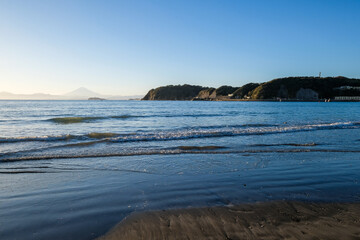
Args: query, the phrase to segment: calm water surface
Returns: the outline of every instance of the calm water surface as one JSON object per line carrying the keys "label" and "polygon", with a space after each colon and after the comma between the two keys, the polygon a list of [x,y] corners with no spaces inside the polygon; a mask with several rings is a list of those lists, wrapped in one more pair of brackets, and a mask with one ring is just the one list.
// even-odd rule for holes
{"label": "calm water surface", "polygon": [[278,200],[329,201],[360,201],[360,103],[231,102],[101,101],[0,101],[0,239],[92,239],[103,234],[133,211],[235,204],[247,202]]}

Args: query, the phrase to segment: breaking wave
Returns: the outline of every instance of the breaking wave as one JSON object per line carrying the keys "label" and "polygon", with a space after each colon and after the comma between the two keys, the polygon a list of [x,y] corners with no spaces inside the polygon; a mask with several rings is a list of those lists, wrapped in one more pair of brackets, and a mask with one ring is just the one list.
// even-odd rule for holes
{"label": "breaking wave", "polygon": [[139,116],[125,115],[118,115],[120,116],[101,117],[68,117],[52,118],[47,120],[58,124],[68,124],[81,123],[85,123],[92,122],[105,119],[112,119],[110,118],[117,119],[121,119],[134,118]]}
{"label": "breaking wave", "polygon": [[74,135],[66,134],[65,135],[49,136],[39,136],[21,137],[16,137],[0,138],[0,143],[6,143],[19,142],[38,141],[46,141],[44,142],[51,141],[64,141],[74,139],[75,137]]}
{"label": "breaking wave", "polygon": [[111,138],[107,141],[118,142],[124,142],[147,141],[160,141],[179,140],[183,140],[197,138],[204,138],[225,137],[249,135],[258,135],[273,134],[297,132],[309,131],[324,130],[341,129],[360,128],[360,123],[344,122],[339,123],[315,124],[304,125],[282,126],[270,126],[256,125],[246,126],[242,125],[235,127],[217,127],[206,129],[206,127],[193,128],[189,129],[184,129],[172,131],[161,131],[154,133],[144,133],[132,135],[127,135]]}
{"label": "breaking wave", "polygon": [[0,138],[0,143],[20,142],[31,141],[67,141],[71,140],[88,141],[93,139],[111,142],[126,142],[149,141],[159,141],[182,140],[197,138],[205,138],[226,137],[248,135],[256,135],[275,134],[297,132],[340,129],[347,129],[360,128],[360,122],[336,122],[334,123],[313,124],[299,125],[276,125],[254,124],[243,125],[223,126],[203,126],[191,128],[184,128],[176,130],[164,130],[123,134],[113,133],[101,133],[93,132],[83,135],[69,135],[69,134],[57,136],[42,136],[30,137]]}
{"label": "breaking wave", "polygon": [[160,115],[162,114],[158,115],[126,115],[108,116],[104,117],[98,116],[79,116],[65,117],[61,117],[48,119],[45,121],[49,121],[58,124],[66,124],[85,123],[94,122],[96,121],[110,119],[122,119],[122,120],[134,118],[148,118],[152,117],[161,118],[166,118],[187,117],[192,117],[196,118],[201,117],[218,117],[225,116],[227,115],[219,114],[170,114],[166,114]]}

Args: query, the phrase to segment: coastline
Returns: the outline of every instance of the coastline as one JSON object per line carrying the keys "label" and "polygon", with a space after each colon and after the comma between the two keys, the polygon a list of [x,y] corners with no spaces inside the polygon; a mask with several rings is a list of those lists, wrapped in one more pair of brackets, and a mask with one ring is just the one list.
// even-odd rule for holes
{"label": "coastline", "polygon": [[292,99],[215,99],[213,100],[189,100],[192,101],[226,101],[224,102],[229,101],[250,102],[360,102],[360,100],[340,100],[330,99],[330,101],[329,100],[329,99],[308,100]]}
{"label": "coastline", "polygon": [[137,239],[360,239],[360,203],[320,203],[279,201],[275,202],[244,204],[234,206],[194,208],[145,212],[131,214],[98,240]]}
{"label": "coastline", "polygon": [[293,99],[236,99],[227,98],[223,98],[219,99],[178,99],[180,100],[166,99],[146,100],[141,99],[136,101],[145,101],[157,102],[157,101],[161,102],[165,101],[178,102],[193,102],[191,101],[198,102],[360,102],[360,100],[349,100],[321,99],[313,100]]}

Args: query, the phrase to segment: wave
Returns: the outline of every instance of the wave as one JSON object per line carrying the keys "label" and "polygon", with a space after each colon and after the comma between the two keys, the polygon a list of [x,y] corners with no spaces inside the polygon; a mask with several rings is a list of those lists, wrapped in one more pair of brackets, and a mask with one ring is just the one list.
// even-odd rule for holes
{"label": "wave", "polygon": [[40,171],[34,170],[30,170],[28,171],[0,171],[0,174],[21,174],[36,173],[54,173],[51,171]]}
{"label": "wave", "polygon": [[[70,144],[68,144],[68,146],[72,146],[91,145],[95,143],[102,142],[102,140],[106,140],[114,137],[121,136],[121,134],[113,133],[99,133],[93,132],[88,134],[82,135],[74,135],[66,134],[68,135],[50,136],[42,136],[18,137],[0,138],[0,143],[7,143],[28,142],[39,142],[68,141],[72,140],[85,141],[83,142],[77,142]],[[101,140],[99,141],[88,141],[92,139]],[[127,134],[128,137],[132,134]]]}
{"label": "wave", "polygon": [[77,123],[90,122],[95,121],[103,118],[100,117],[64,117],[60,118],[53,118],[48,120],[58,124],[70,124]]}
{"label": "wave", "polygon": [[[111,116],[107,118],[119,119],[122,119],[135,118],[141,117],[142,116],[128,115],[121,115],[117,116]],[[106,120],[106,117],[105,118]]]}
{"label": "wave", "polygon": [[[335,153],[360,153],[360,150],[352,150],[330,149],[311,149],[307,148],[297,149],[259,149],[231,150],[213,151],[217,149],[208,149],[194,146],[194,149],[184,149],[176,148],[147,150],[141,151],[118,152],[108,153],[102,153],[66,154],[50,155],[28,156],[17,156],[5,158],[0,159],[0,162],[32,161],[38,160],[61,159],[68,159],[91,158],[116,157],[141,156],[146,155],[168,155],[191,154],[244,154],[244,156],[248,156],[248,154],[267,153],[307,153],[312,152]],[[27,172],[26,170],[24,171],[17,171],[20,172]],[[6,171],[2,171],[1,173],[6,173]]]}
{"label": "wave", "polygon": [[185,129],[174,131],[162,131],[155,133],[146,133],[131,135],[127,135],[111,138],[107,141],[114,142],[125,142],[148,141],[158,141],[181,140],[200,138],[230,137],[234,136],[255,135],[276,134],[298,132],[322,130],[345,129],[360,128],[360,124],[356,122],[340,122],[336,123],[316,124],[299,125],[287,126],[289,125],[279,126],[280,125],[272,126],[258,127],[256,123],[254,126],[244,127],[244,124],[237,127],[230,127],[226,126],[213,129],[204,129],[204,127]]}
{"label": "wave", "polygon": [[[82,141],[81,144],[92,144],[91,140],[95,139],[99,142],[107,141],[108,142],[127,142],[150,141],[161,141],[182,140],[198,138],[206,138],[225,137],[249,135],[256,135],[275,134],[310,131],[342,129],[349,129],[360,128],[360,122],[336,122],[334,123],[308,124],[302,125],[290,125],[286,124],[280,125],[253,124],[225,126],[204,126],[188,128],[183,128],[175,130],[166,130],[150,132],[142,132],[122,134],[107,132],[109,133],[101,133],[93,132],[82,135],[69,135],[69,134],[57,136],[22,137],[8,138],[0,138],[0,143],[5,143],[31,141],[64,141],[75,140]],[[296,142],[292,145],[296,146]],[[79,144],[78,142],[73,144]]]}
{"label": "wave", "polygon": [[282,146],[286,146],[303,147],[311,147],[320,145],[316,143],[315,143],[311,142],[313,143],[303,143],[305,144],[297,143],[286,143],[280,144],[282,143],[278,144],[255,144],[249,146],[258,147],[265,147]]}
{"label": "wave", "polygon": [[119,134],[113,133],[101,133],[93,132],[86,135],[86,136],[90,138],[98,139],[109,138],[119,136]]}
{"label": "wave", "polygon": [[64,117],[60,117],[48,119],[45,121],[49,121],[58,124],[66,124],[85,123],[94,122],[96,121],[110,119],[120,119],[125,120],[123,119],[138,118],[147,118],[151,117],[162,118],[186,117],[192,117],[196,118],[201,117],[216,117],[227,116],[223,114],[168,114],[160,115],[162,114],[158,115],[124,115],[108,116],[104,117],[96,116],[80,116]]}
{"label": "wave", "polygon": [[155,117],[163,117],[167,118],[178,117],[196,117],[194,118],[203,117],[217,117],[230,116],[226,114],[168,114],[166,115],[150,115],[148,116]]}
{"label": "wave", "polygon": [[[238,128],[255,127],[253,128],[260,127],[275,127],[280,125],[268,124],[255,123],[253,124],[245,124],[227,125],[217,125],[203,126],[199,126],[192,128],[195,129],[210,129],[227,128]],[[185,128],[179,128],[181,129],[185,129],[189,127],[183,127]]]}
{"label": "wave", "polygon": [[7,143],[18,142],[37,141],[64,141],[74,139],[75,137],[74,135],[66,134],[65,135],[49,136],[32,136],[28,137],[24,136],[25,137],[16,137],[0,138],[0,143]]}
{"label": "wave", "polygon": [[176,148],[179,148],[177,149],[184,150],[212,150],[223,149],[227,147],[219,146],[180,146]]}
{"label": "wave", "polygon": [[125,119],[138,117],[139,116],[125,115],[120,115],[118,116],[100,117],[96,116],[90,117],[65,117],[53,118],[46,120],[59,124],[65,124],[84,123],[93,122],[98,120],[109,119],[113,118],[114,119]]}

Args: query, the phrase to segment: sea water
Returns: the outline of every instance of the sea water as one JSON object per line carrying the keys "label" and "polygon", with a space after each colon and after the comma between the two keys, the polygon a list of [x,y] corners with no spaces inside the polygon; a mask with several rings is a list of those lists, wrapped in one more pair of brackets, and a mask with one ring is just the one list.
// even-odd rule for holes
{"label": "sea water", "polygon": [[174,101],[0,101],[0,239],[93,239],[103,234],[118,222],[133,212],[164,209],[227,205],[261,201],[286,200],[332,202],[355,202],[360,200],[360,103],[320,102],[208,102]]}

